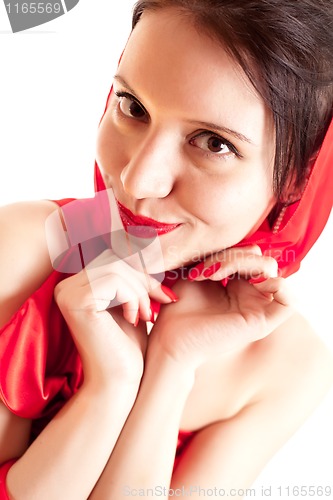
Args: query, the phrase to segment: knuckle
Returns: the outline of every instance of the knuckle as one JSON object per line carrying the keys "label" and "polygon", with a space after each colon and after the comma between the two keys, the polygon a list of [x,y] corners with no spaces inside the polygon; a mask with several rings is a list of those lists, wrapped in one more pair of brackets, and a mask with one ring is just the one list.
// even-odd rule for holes
{"label": "knuckle", "polygon": [[253,261],[262,256],[261,248],[257,245],[248,245],[250,246],[238,247],[233,247],[224,251],[223,260],[232,265],[234,265],[237,267],[245,263],[249,263]]}
{"label": "knuckle", "polygon": [[66,280],[62,280],[55,286],[54,291],[54,297],[57,304],[62,303],[64,299],[64,297],[66,297],[67,286]]}
{"label": "knuckle", "polygon": [[63,282],[67,280],[64,280],[55,286],[54,295],[55,301],[59,308],[62,313],[69,313],[80,310],[90,309],[94,306],[95,308],[95,300],[91,291],[90,286],[77,287],[69,286],[69,282],[65,283]]}
{"label": "knuckle", "polygon": [[277,289],[280,290],[286,287],[286,283],[284,278],[280,277],[274,277],[273,279]]}
{"label": "knuckle", "polygon": [[264,256],[265,265],[267,266],[267,270],[272,274],[275,276],[279,275],[278,274],[278,264],[277,262],[273,257],[269,256]]}
{"label": "knuckle", "polygon": [[251,248],[252,252],[256,254],[257,255],[261,256],[262,255],[262,251],[259,245],[255,244],[251,246]]}

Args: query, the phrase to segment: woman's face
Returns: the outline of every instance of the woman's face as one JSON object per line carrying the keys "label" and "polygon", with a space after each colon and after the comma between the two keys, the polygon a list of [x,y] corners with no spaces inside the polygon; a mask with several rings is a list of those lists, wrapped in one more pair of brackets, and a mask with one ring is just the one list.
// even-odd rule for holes
{"label": "woman's face", "polygon": [[[220,250],[234,245],[257,229],[275,204],[272,186],[274,151],[274,131],[271,118],[264,104],[242,72],[217,42],[199,32],[173,8],[144,14],[131,35],[121,60],[114,82],[114,89],[99,130],[97,146],[97,158],[106,186],[113,189],[116,198],[126,209],[122,214],[129,223],[132,214],[153,219],[156,223],[148,221],[158,232],[166,269],[172,269],[198,260]],[[143,224],[146,220],[139,217],[131,222]]]}

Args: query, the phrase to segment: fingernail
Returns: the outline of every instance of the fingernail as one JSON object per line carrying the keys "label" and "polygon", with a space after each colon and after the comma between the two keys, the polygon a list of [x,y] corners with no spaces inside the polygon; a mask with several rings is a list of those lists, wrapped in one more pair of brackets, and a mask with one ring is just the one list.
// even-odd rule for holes
{"label": "fingernail", "polygon": [[229,279],[227,276],[226,278],[222,279],[221,282],[222,286],[225,287],[227,286]]}
{"label": "fingernail", "polygon": [[161,285],[161,288],[164,293],[174,302],[177,302],[179,299],[175,293],[169,288],[163,285]]}
{"label": "fingernail", "polygon": [[260,276],[256,278],[253,278],[247,281],[251,284],[258,284],[263,282],[267,280],[268,278],[266,277]]}
{"label": "fingernail", "polygon": [[211,276],[217,272],[220,268],[221,266],[221,262],[217,262],[212,265],[204,270],[202,274],[203,277],[207,278]]}
{"label": "fingernail", "polygon": [[139,312],[138,310],[136,318],[133,324],[135,328],[136,326],[137,328],[137,326],[139,322]]}
{"label": "fingernail", "polygon": [[191,269],[190,270],[188,274],[188,278],[191,282],[192,281],[194,280],[200,276],[204,268],[204,262],[202,262],[200,263]]}
{"label": "fingernail", "polygon": [[150,310],[150,320],[148,320],[152,323],[155,323],[155,319],[153,310],[152,309],[151,307]]}

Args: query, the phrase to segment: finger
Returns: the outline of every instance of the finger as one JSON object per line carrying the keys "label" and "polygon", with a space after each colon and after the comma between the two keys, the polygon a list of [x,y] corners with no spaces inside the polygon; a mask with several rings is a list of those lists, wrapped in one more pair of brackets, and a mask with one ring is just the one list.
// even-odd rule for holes
{"label": "finger", "polygon": [[224,268],[227,272],[227,264],[238,259],[243,259],[247,256],[262,256],[261,248],[257,245],[249,245],[251,246],[237,247],[232,247],[216,253],[204,261],[192,268],[189,273],[188,278],[190,281],[197,280],[201,281],[208,278],[217,281],[226,277],[225,275],[221,278],[217,271]]}
{"label": "finger", "polygon": [[110,265],[120,259],[112,252],[113,251],[109,249],[104,251],[97,257],[87,264],[84,269],[63,281],[69,282],[73,288],[85,285],[92,282],[96,279],[98,279],[107,274],[108,274],[108,269],[111,269]]}
{"label": "finger", "polygon": [[233,254],[229,254],[223,261],[216,262],[209,267],[203,267],[199,275],[191,279],[199,281],[206,279],[217,281],[222,280],[233,274],[237,274],[246,279],[261,276],[266,278],[278,276],[278,265],[275,259],[268,256],[264,256],[248,253],[234,252]]}
{"label": "finger", "polygon": [[131,283],[134,288],[136,288],[141,296],[142,290],[142,286],[148,292],[160,286],[160,281],[148,274],[145,267],[142,265],[140,270],[138,264],[135,269],[126,260],[120,259],[114,254],[112,250],[106,250],[96,259],[87,266],[85,273],[82,273],[82,277],[78,278],[82,285],[88,281],[91,283],[105,276],[118,274],[120,276]]}
{"label": "finger", "polygon": [[176,302],[179,300],[178,296],[170,288],[160,284],[160,286],[155,288],[149,292],[149,296],[153,299],[160,303],[165,303],[165,304],[169,303]]}
{"label": "finger", "polygon": [[218,274],[216,274],[215,279],[222,279],[233,274],[237,274],[246,279],[256,277],[260,275],[266,278],[274,277],[278,277],[278,265],[276,260],[269,256],[264,256],[253,254],[246,254],[242,255],[234,253],[221,267]]}
{"label": "finger", "polygon": [[[119,259],[111,250],[107,250],[85,269],[76,275],[67,279],[71,281],[71,288],[74,296],[80,288],[86,287],[92,297],[83,299],[82,307],[88,307],[98,311],[109,309],[128,302],[133,304],[134,299],[139,302],[139,306],[135,308],[139,310],[140,318],[145,321],[151,320],[150,297],[161,303],[170,303],[178,300],[177,296],[168,288],[161,285],[160,281],[144,272],[140,272],[132,268],[125,262]],[[126,318],[132,323],[134,313],[129,312],[130,305],[125,307],[126,314]]]}
{"label": "finger", "polygon": [[158,282],[154,283],[155,288],[150,293],[143,284],[136,280],[126,280],[121,276],[111,274],[95,280],[90,284],[98,310],[110,309],[119,305],[123,305],[124,316],[126,320],[133,324],[137,324],[139,318],[145,321],[150,321],[152,315],[150,305],[150,296],[161,303],[169,303],[174,302],[178,299],[171,289],[165,287]]}
{"label": "finger", "polygon": [[152,316],[151,305],[150,297],[147,294],[144,296],[139,297],[139,308],[140,318],[144,321],[150,321]]}
{"label": "finger", "polygon": [[91,304],[94,300],[96,306],[96,310],[99,311],[112,308],[129,302],[133,302],[137,304],[137,310],[138,308],[138,297],[145,294],[146,292],[143,288],[139,291],[132,286],[132,284],[117,275],[107,275],[109,276],[104,276],[89,283],[90,293],[91,298],[90,300]]}
{"label": "finger", "polygon": [[139,300],[134,298],[134,299],[127,302],[123,303],[122,307],[123,309],[123,315],[126,320],[131,324],[132,324],[137,327],[140,317],[139,304]]}
{"label": "finger", "polygon": [[287,284],[285,279],[280,277],[273,278],[262,280],[255,282],[254,279],[252,283],[256,289],[262,293],[268,294],[272,294],[274,301],[279,305],[287,307],[295,305],[296,298],[290,288]]}
{"label": "finger", "polygon": [[224,251],[228,253],[228,252],[232,253],[236,251],[242,250],[244,254],[247,253],[254,254],[259,256],[262,255],[262,251],[259,245],[255,244],[251,245],[239,246],[229,248]]}
{"label": "finger", "polygon": [[267,305],[265,309],[265,313],[267,322],[270,326],[269,331],[271,332],[289,318],[294,311],[294,307],[296,303],[296,300],[294,295],[284,278],[271,278],[252,285],[259,291],[265,295],[270,294],[272,299]]}

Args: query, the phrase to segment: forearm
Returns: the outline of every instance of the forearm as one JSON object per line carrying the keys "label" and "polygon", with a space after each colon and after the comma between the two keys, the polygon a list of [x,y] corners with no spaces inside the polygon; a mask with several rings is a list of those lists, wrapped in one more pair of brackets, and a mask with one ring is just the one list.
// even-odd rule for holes
{"label": "forearm", "polygon": [[157,485],[168,487],[170,483],[176,450],[178,433],[183,409],[188,396],[194,382],[194,371],[186,369],[159,350],[148,350],[142,382],[137,399],[114,450],[106,467],[90,498],[94,499],[115,498],[119,499],[126,496],[126,488],[152,488]]}
{"label": "forearm", "polygon": [[134,402],[137,392],[138,386],[118,383],[97,391],[93,387],[83,386],[78,392],[60,411],[10,470],[7,477],[7,486],[10,496],[16,500],[33,499],[38,500],[66,498],[82,500],[88,497],[99,477],[109,457]]}

